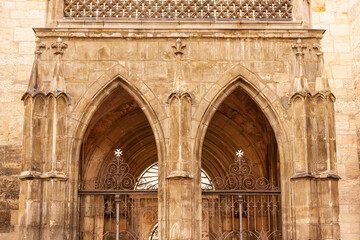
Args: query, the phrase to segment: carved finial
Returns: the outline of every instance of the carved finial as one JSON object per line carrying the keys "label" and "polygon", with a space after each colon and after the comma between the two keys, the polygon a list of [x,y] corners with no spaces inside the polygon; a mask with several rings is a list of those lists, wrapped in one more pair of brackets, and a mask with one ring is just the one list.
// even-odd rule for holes
{"label": "carved finial", "polygon": [[324,59],[321,45],[319,44],[314,44],[313,47],[313,49],[317,50],[317,54],[316,52],[317,58],[317,66],[316,85],[315,90],[318,92],[330,92],[330,88],[326,74],[325,69],[324,63]]}
{"label": "carved finial", "polygon": [[65,81],[62,70],[62,56],[64,52],[63,49],[67,48],[68,45],[65,43],[63,43],[61,38],[58,38],[56,42],[52,43],[51,47],[56,49],[54,53],[57,57],[54,72],[52,79],[51,85],[50,92],[66,92],[66,86]]}
{"label": "carved finial", "polygon": [[296,49],[296,55],[304,55],[303,49],[307,48],[308,46],[305,44],[303,44],[301,39],[298,39],[296,44],[292,44],[292,48]]}
{"label": "carved finial", "polygon": [[179,37],[176,41],[175,45],[171,46],[175,49],[176,62],[175,77],[173,84],[173,90],[176,91],[187,91],[186,88],[186,83],[184,80],[184,70],[182,64],[182,55],[184,54],[183,50],[186,46],[186,45],[182,43],[182,39],[180,38]]}
{"label": "carved finial", "polygon": [[303,58],[304,54],[303,50],[307,48],[308,46],[305,44],[303,44],[301,39],[298,39],[296,44],[292,44],[292,48],[295,49],[296,52],[295,52],[297,63],[296,73],[296,77],[302,77],[303,75]]}
{"label": "carved finial", "polygon": [[59,37],[56,42],[51,45],[52,48],[56,48],[56,51],[53,53],[57,55],[57,54],[61,54],[61,55],[64,53],[63,49],[65,49],[69,46],[65,43],[63,43],[61,38]]}
{"label": "carved finial", "polygon": [[307,44],[303,44],[301,39],[298,39],[296,44],[292,44],[292,48],[295,49],[296,61],[296,70],[293,91],[298,93],[303,92],[309,92],[308,83],[306,78],[304,77],[303,64],[304,48],[305,50],[308,46]]}
{"label": "carved finial", "polygon": [[40,38],[37,37],[35,41],[36,42],[35,53],[34,51],[35,55],[41,55],[42,53],[41,49],[44,48],[46,48],[46,45],[45,44],[41,42]]}
{"label": "carved finial", "polygon": [[320,44],[313,44],[313,48],[316,50],[318,50],[317,55],[318,56],[323,55],[322,48]]}
{"label": "carved finial", "polygon": [[39,57],[42,53],[42,51],[41,50],[47,46],[45,44],[41,42],[40,38],[36,38],[36,42],[35,53],[34,51],[35,56],[33,65],[29,81],[29,83],[27,91],[30,92],[40,91],[42,88],[42,83],[41,79],[39,75],[39,67],[38,65]]}
{"label": "carved finial", "polygon": [[176,55],[180,55],[184,54],[183,51],[183,49],[187,46],[184,44],[183,46],[182,41],[179,37],[176,41],[175,45],[171,47],[173,47],[176,50],[174,54]]}

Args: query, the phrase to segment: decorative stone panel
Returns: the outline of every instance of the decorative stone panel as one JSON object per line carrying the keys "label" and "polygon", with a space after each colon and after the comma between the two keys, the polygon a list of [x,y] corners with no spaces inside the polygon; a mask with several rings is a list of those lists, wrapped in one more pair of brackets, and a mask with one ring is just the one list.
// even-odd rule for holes
{"label": "decorative stone panel", "polygon": [[292,0],[201,0],[197,1],[191,0],[103,0],[65,0],[64,9],[64,16],[68,18],[92,18],[137,19],[192,19],[227,20],[244,19],[253,20],[257,19],[268,20],[291,20],[292,16]]}

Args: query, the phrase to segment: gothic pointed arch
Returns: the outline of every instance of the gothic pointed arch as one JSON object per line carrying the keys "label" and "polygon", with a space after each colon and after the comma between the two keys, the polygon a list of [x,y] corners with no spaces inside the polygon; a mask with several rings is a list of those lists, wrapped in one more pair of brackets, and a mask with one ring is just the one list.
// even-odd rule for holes
{"label": "gothic pointed arch", "polygon": [[287,160],[291,149],[286,132],[281,120],[283,116],[286,116],[286,112],[281,105],[281,101],[262,81],[259,77],[242,67],[238,67],[229,71],[226,77],[233,75],[233,78],[221,79],[216,83],[213,92],[209,91],[207,95],[199,104],[207,104],[207,108],[201,116],[199,126],[195,138],[199,140],[195,142],[194,154],[201,164],[202,168],[209,173],[210,178],[219,177],[225,177],[228,169],[234,159],[235,151],[239,149],[245,150],[246,164],[249,164],[256,176],[261,177],[265,177],[282,189],[281,200],[281,210],[288,213],[281,215],[282,228],[284,236],[290,235],[290,230],[286,230],[286,226],[290,223],[290,219],[284,216],[291,216],[289,210],[291,203],[289,188],[290,186],[290,164]]}
{"label": "gothic pointed arch", "polygon": [[[134,176],[140,173],[150,165],[157,161],[162,162],[164,158],[165,144],[163,132],[159,123],[158,115],[154,111],[153,106],[148,100],[149,90],[139,89],[133,76],[126,74],[125,69],[120,70],[117,67],[100,77],[78,102],[70,114],[70,121],[77,127],[73,129],[73,136],[69,148],[69,159],[72,167],[70,179],[72,183],[69,190],[74,193],[71,197],[73,197],[75,204],[71,206],[69,210],[69,218],[70,224],[76,226],[77,222],[76,207],[77,200],[76,199],[79,182],[85,175],[90,178],[96,176],[102,168],[102,163],[111,161],[113,154],[113,150],[121,146],[125,151],[128,164],[133,164],[136,171],[132,173]],[[117,73],[114,73],[117,68],[122,74],[129,76],[130,80]],[[104,82],[104,78],[108,78],[109,80]],[[109,79],[109,75],[115,76]],[[144,156],[148,157],[146,160]]]}

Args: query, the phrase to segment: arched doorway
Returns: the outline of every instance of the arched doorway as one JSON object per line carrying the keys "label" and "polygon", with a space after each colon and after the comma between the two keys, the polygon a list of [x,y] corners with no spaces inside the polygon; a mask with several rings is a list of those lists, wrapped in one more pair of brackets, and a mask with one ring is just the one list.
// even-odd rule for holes
{"label": "arched doorway", "polygon": [[[157,162],[157,150],[154,135],[147,119],[142,110],[134,100],[123,88],[119,87],[102,102],[93,115],[83,138],[81,167],[80,165],[81,181],[80,222],[79,227],[80,239],[151,239],[155,234],[158,222],[157,195],[156,187],[141,189],[139,180],[146,170]],[[267,200],[261,197],[259,193],[255,194],[254,189],[236,189],[222,188],[217,185],[217,179],[228,180],[228,171],[234,160],[236,151],[241,149],[245,152],[244,165],[248,164],[256,180],[264,178],[269,181],[271,186],[279,187],[278,154],[276,140],[271,126],[258,106],[240,87],[228,95],[213,117],[204,140],[203,149],[202,168],[206,171],[212,185],[203,193],[203,209],[211,209],[212,213],[203,211],[203,239],[278,239],[280,235],[277,229],[281,229],[281,223],[277,217],[280,215],[280,205],[269,205],[269,199],[277,203],[279,199],[280,190],[276,189],[263,195],[269,196]],[[126,162],[129,176],[126,187],[118,187],[117,180],[107,188],[104,180],[112,168],[109,166],[119,166]],[[243,215],[250,214],[228,210],[238,208],[240,202],[244,203],[259,202],[260,205],[252,204],[252,209],[256,207],[257,211],[266,205],[268,217],[256,215],[252,220]],[[120,161],[119,156],[114,157],[114,151],[120,147],[124,154]],[[242,112],[247,114],[248,121],[244,121],[244,117],[236,117],[236,112]],[[225,218],[214,211],[216,209],[225,214]],[[251,209],[251,205],[243,205],[243,209]],[[270,221],[269,227],[257,228],[263,226]],[[232,225],[240,228],[228,229]],[[255,226],[253,231],[247,226]],[[250,126],[242,126],[248,122]],[[245,223],[239,225],[240,220]],[[254,223],[245,225],[249,221]],[[253,209],[248,212],[255,213]],[[217,230],[211,225],[216,225]],[[114,174],[120,176],[125,176],[120,174]]]}
{"label": "arched doorway", "polygon": [[202,239],[262,239],[281,239],[281,213],[279,157],[277,144],[274,132],[268,120],[261,109],[254,101],[241,87],[233,89],[218,107],[208,126],[202,147],[202,168],[208,173],[214,187],[213,191],[203,191],[202,198]]}
{"label": "arched doorway", "polygon": [[99,104],[88,125],[83,138],[80,167],[79,214],[79,227],[78,231],[79,239],[102,239],[107,240],[114,239],[149,239],[158,220],[158,207],[157,188],[151,187],[139,188],[140,177],[147,168],[158,161],[157,146],[153,131],[148,120],[138,102],[120,85],[114,90]]}

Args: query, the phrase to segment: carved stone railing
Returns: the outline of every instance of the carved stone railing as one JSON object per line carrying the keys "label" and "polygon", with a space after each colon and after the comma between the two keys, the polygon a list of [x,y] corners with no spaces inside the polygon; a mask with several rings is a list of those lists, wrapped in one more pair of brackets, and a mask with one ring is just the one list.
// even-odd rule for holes
{"label": "carved stone railing", "polygon": [[292,13],[293,7],[292,0],[64,0],[64,17],[78,19],[112,19],[135,20],[145,20],[143,19],[154,20],[158,19],[161,20],[193,20],[197,19],[204,20],[285,20],[292,20]]}

